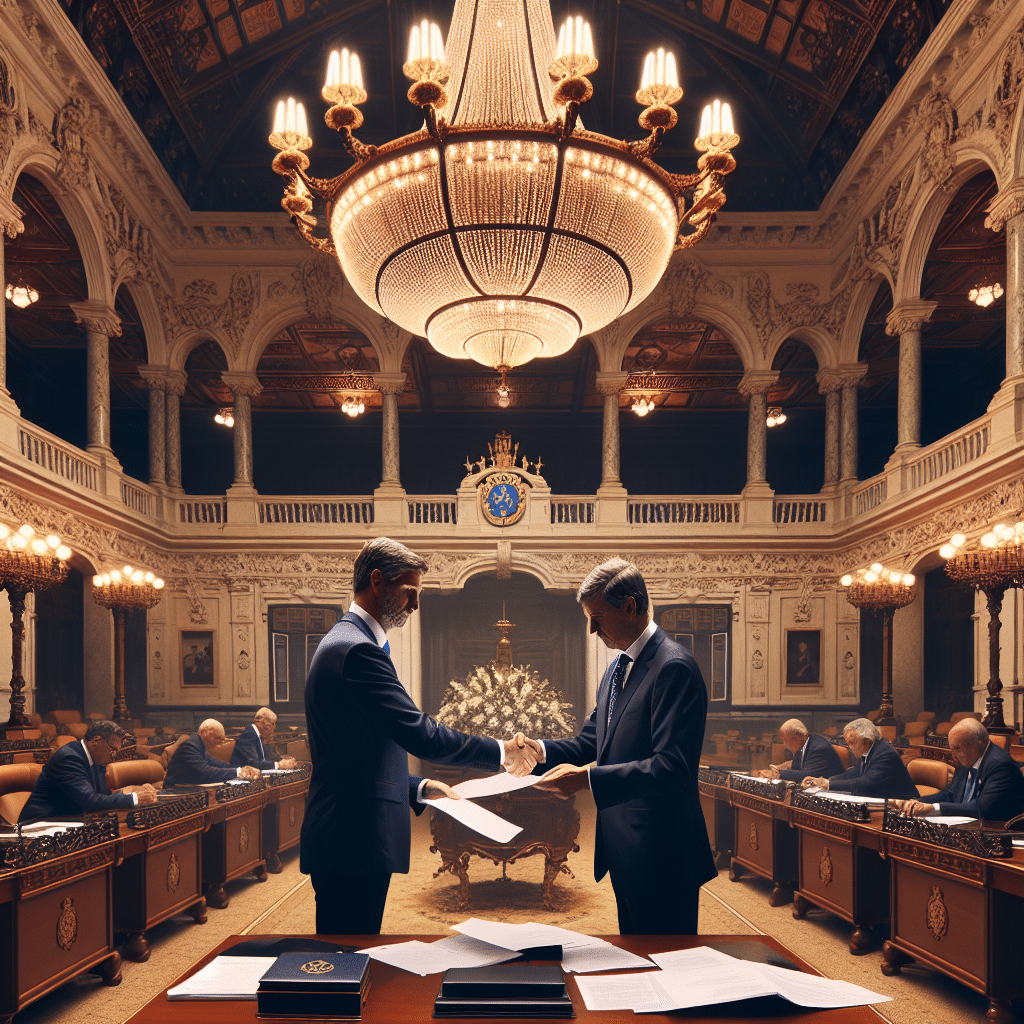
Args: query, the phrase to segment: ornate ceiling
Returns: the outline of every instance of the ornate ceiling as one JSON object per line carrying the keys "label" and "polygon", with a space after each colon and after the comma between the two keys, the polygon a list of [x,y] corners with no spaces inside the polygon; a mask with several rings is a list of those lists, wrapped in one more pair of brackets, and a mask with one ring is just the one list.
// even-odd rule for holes
{"label": "ornate ceiling", "polygon": [[[660,152],[659,161],[672,171],[691,171],[695,158],[691,143],[703,104],[716,95],[732,103],[742,141],[736,152],[739,168],[729,181],[729,211],[816,209],[880,108],[945,11],[948,0],[617,0],[552,0],[554,20],[581,13],[590,17],[601,67],[594,77],[595,97],[582,111],[588,128],[619,137],[640,138],[635,96],[645,51],[660,44],[676,50],[686,94],[679,107],[680,123]],[[408,84],[400,72],[410,24],[429,14],[446,32],[452,4],[442,0],[61,0],[70,18],[140,126],[187,202],[194,210],[247,211],[278,209],[280,182],[269,168],[273,153],[266,141],[273,103],[289,93],[306,102],[316,144],[310,153],[319,174],[338,173],[350,162],[337,137],[321,123],[319,94],[329,49],[345,45],[361,54],[369,94],[361,138],[372,145],[417,129],[422,116],[404,98]]]}

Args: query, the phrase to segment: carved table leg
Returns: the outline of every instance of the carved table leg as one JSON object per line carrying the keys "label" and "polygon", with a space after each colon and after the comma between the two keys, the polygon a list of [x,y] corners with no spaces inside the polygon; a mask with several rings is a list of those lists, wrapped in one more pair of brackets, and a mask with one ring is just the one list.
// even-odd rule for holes
{"label": "carved table leg", "polygon": [[217,885],[210,890],[206,895],[206,906],[216,909],[225,909],[229,904],[229,899],[222,885]]}
{"label": "carved table leg", "polygon": [[205,898],[201,898],[184,911],[192,916],[195,923],[199,924],[206,923],[208,919],[207,910],[207,902]]}
{"label": "carved table leg", "polygon": [[902,967],[913,962],[914,958],[894,946],[889,940],[883,944],[883,962],[881,966],[882,973],[886,976],[894,976],[900,973]]}
{"label": "carved table leg", "polygon": [[863,955],[877,947],[877,937],[873,927],[862,925],[857,925],[851,935],[849,946],[851,954],[856,955]]}
{"label": "carved table leg", "polygon": [[461,855],[453,865],[452,870],[458,875],[460,882],[460,900],[459,909],[466,909],[469,904],[470,893],[469,888],[469,853]]}
{"label": "carved table leg", "polygon": [[266,870],[271,873],[278,874],[282,872],[283,866],[279,856],[275,853],[268,853],[266,859]]}
{"label": "carved table leg", "polygon": [[798,893],[793,893],[793,906],[792,915],[794,919],[802,919],[806,917],[808,910],[812,908],[813,904]]}
{"label": "carved table leg", "polygon": [[783,906],[793,901],[793,890],[791,886],[783,882],[777,882],[769,899],[769,905],[774,908]]}
{"label": "carved table leg", "polygon": [[268,871],[266,862],[261,862],[254,868],[253,872],[258,882],[262,883],[268,881]]}
{"label": "carved table leg", "polygon": [[144,932],[135,932],[130,934],[122,949],[122,957],[127,960],[140,963],[148,961],[150,954],[150,945]]}
{"label": "carved table leg", "polygon": [[542,887],[543,891],[543,901],[546,909],[553,910],[554,884],[557,877],[562,870],[567,858],[557,860],[545,853],[545,869]]}
{"label": "carved table leg", "polygon": [[719,851],[715,853],[714,862],[716,868],[720,869],[725,868],[730,866],[731,856],[728,851]]}
{"label": "carved table leg", "polygon": [[730,861],[729,879],[734,882],[740,880],[743,876],[745,872],[745,868],[734,859]]}
{"label": "carved table leg", "polygon": [[1016,1024],[1018,1019],[1012,1008],[1010,1000],[1004,1000],[990,999],[990,1006],[986,1013],[986,1020],[992,1024]]}
{"label": "carved table leg", "polygon": [[112,986],[116,986],[120,984],[122,980],[121,965],[122,959],[119,953],[114,952],[94,967],[90,973],[94,973],[99,974],[105,985]]}

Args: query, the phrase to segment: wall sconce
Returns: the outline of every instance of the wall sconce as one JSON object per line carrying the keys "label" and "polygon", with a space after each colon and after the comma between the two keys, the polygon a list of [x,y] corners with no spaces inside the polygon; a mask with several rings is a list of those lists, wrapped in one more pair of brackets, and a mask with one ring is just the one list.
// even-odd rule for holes
{"label": "wall sconce", "polygon": [[634,400],[631,407],[633,412],[640,417],[644,417],[654,410],[655,406],[653,399],[645,396],[640,396]]}
{"label": "wall sconce", "polygon": [[976,286],[969,291],[968,296],[970,301],[983,308],[990,306],[993,302],[1004,294],[1004,290],[1001,284],[997,282],[992,285],[986,282]]}
{"label": "wall sconce", "polygon": [[223,407],[215,414],[214,419],[216,423],[232,428],[234,424],[233,407]]}
{"label": "wall sconce", "polygon": [[35,288],[25,284],[19,271],[18,283],[8,283],[5,290],[5,298],[19,309],[23,309],[38,301],[40,294]]}
{"label": "wall sconce", "polygon": [[769,407],[767,414],[766,423],[769,428],[779,425],[787,421],[787,417],[781,407]]}
{"label": "wall sconce", "polygon": [[365,411],[365,404],[359,396],[351,395],[345,397],[342,406],[342,411],[351,418],[357,417]]}

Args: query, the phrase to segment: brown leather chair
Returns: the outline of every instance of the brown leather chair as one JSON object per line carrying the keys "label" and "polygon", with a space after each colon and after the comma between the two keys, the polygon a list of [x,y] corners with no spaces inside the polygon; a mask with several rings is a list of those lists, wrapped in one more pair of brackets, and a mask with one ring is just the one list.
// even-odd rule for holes
{"label": "brown leather chair", "polygon": [[935,712],[923,711],[918,713],[916,720],[919,721],[929,723],[935,720],[936,714]]}
{"label": "brown leather chair", "polygon": [[90,712],[87,717],[91,721],[105,720],[107,716],[100,712]]}
{"label": "brown leather chair", "polygon": [[867,713],[866,718],[873,723],[877,721],[877,719],[882,715],[881,709],[877,709],[871,711]]}
{"label": "brown leather chair", "polygon": [[933,795],[946,788],[949,784],[953,774],[953,767],[944,762],[929,759],[915,758],[907,765],[908,771],[922,798]]}
{"label": "brown leather chair", "polygon": [[0,817],[8,824],[15,824],[36,783],[43,766],[35,763],[21,763],[23,764],[0,765]]}
{"label": "brown leather chair", "polygon": [[923,745],[925,736],[928,730],[929,726],[928,722],[918,720],[913,722],[908,722],[903,726],[905,743],[908,746],[919,746]]}
{"label": "brown leather chair", "polygon": [[68,735],[78,739],[84,739],[87,731],[91,723],[79,722],[72,722],[66,724],[67,731]]}
{"label": "brown leather chair", "polygon": [[983,720],[981,712],[968,711],[953,713],[950,718],[950,724],[951,726],[964,719],[969,718],[973,718],[979,721]]}
{"label": "brown leather chair", "polygon": [[836,736],[838,735],[838,726],[832,726],[825,729],[822,734],[827,737]]}
{"label": "brown leather chair", "polygon": [[1009,749],[1011,736],[1007,734],[990,733],[989,738],[993,744],[1008,752]]}
{"label": "brown leather chair", "polygon": [[155,760],[148,758],[126,761],[112,762],[106,766],[105,778],[107,786],[114,792],[127,786],[138,786],[146,783],[155,784],[163,781],[165,774],[164,768]]}
{"label": "brown leather chair", "polygon": [[51,745],[52,750],[58,749],[68,743],[77,742],[77,738],[69,734],[65,734],[63,735],[57,735]]}
{"label": "brown leather chair", "polygon": [[225,743],[218,747],[212,756],[226,763],[230,763],[230,759],[235,745],[235,739],[228,739]]}
{"label": "brown leather chair", "polygon": [[938,723],[935,728],[935,734],[938,736],[947,736],[952,724],[950,721]]}
{"label": "brown leather chair", "polygon": [[839,757],[844,771],[850,768],[853,763],[853,757],[852,753],[848,747],[834,744],[833,748]]}
{"label": "brown leather chair", "polygon": [[40,728],[42,721],[42,716],[36,712],[31,714],[27,715],[27,717],[31,723],[33,728]]}
{"label": "brown leather chair", "polygon": [[887,740],[892,744],[896,742],[898,727],[894,725],[886,726],[879,726],[878,729],[882,737]]}
{"label": "brown leather chair", "polygon": [[311,760],[308,743],[306,739],[291,741],[286,744],[286,753],[301,762],[303,761],[308,762]]}
{"label": "brown leather chair", "polygon": [[53,710],[44,716],[44,720],[51,722],[59,727],[73,722],[77,722],[81,721],[81,714],[79,711],[70,709]]}

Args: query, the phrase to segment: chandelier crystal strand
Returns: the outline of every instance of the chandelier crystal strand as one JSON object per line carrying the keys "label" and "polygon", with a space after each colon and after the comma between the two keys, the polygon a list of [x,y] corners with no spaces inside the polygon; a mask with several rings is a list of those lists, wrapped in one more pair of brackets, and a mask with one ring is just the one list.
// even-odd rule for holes
{"label": "chandelier crystal strand", "polygon": [[[358,59],[350,53],[347,87],[345,51],[330,59],[323,95],[332,105],[324,120],[341,134],[357,165],[334,180],[310,178],[297,104],[292,129],[286,102],[270,141],[280,150],[273,167],[288,181],[282,203],[310,245],[336,254],[347,280],[363,301],[446,355],[506,370],[535,358],[556,356],[642,302],[657,285],[675,248],[690,246],[704,236],[723,201],[722,180],[736,165],[728,149],[738,143],[724,105],[698,140],[698,174],[670,175],[649,160],[677,117],[671,106],[683,96],[673,55],[663,49],[654,52],[636,98],[646,105],[640,120],[650,136],[641,142],[625,143],[582,130],[577,109],[594,91],[586,75],[598,68],[590,26],[579,17],[563,23],[557,43],[548,0],[457,0],[447,43],[436,26],[426,21],[414,25],[404,72],[413,82],[408,98],[424,112],[424,129],[378,148],[361,145],[352,133],[363,121],[355,105],[366,98],[352,71]],[[333,243],[313,233],[312,195],[326,199]]]}

